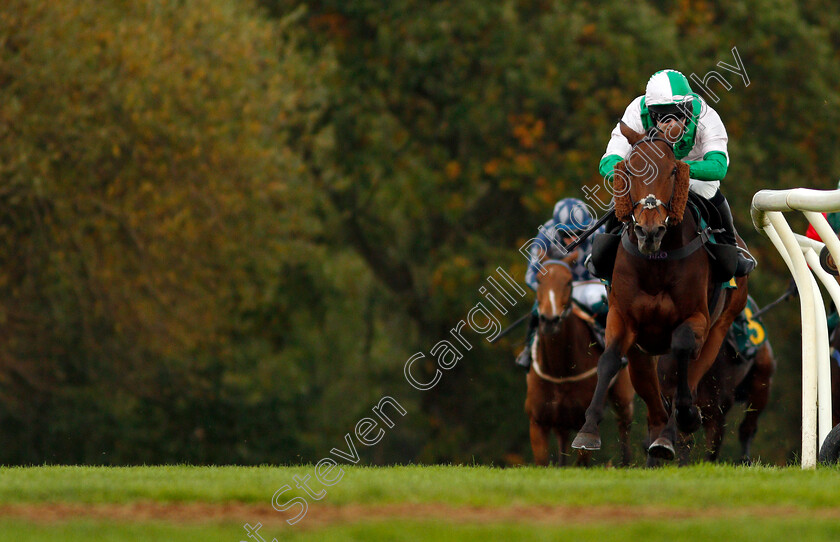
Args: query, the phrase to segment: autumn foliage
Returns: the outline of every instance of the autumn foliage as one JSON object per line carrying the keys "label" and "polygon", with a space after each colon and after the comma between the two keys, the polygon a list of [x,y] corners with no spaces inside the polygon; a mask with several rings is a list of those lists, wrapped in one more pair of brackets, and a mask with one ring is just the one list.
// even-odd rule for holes
{"label": "autumn foliage", "polygon": [[[729,131],[731,164],[724,186],[739,229],[758,254],[760,281],[754,292],[761,305],[785,290],[788,273],[769,245],[753,233],[746,211],[753,192],[766,187],[834,187],[840,166],[836,143],[840,138],[840,20],[829,2],[753,1],[732,6],[720,3],[524,1],[378,2],[359,0],[168,1],[7,0],[0,10],[0,463],[295,462],[318,459],[383,393],[396,396],[409,413],[378,447],[362,451],[366,462],[445,461],[517,462],[527,450],[523,378],[511,368],[520,332],[496,346],[478,346],[431,392],[417,393],[404,383],[402,365],[412,353],[427,350],[479,300],[478,285],[499,265],[521,279],[526,265],[517,248],[534,235],[557,199],[602,183],[596,169],[611,129],[652,72],[669,66],[702,77],[737,46],[751,80],[749,88],[733,73],[721,71],[731,90],[716,84],[719,111]],[[755,445],[773,461],[785,461],[797,444],[798,363],[783,361],[765,429]],[[795,310],[768,317],[776,352],[795,361],[798,347]],[[529,310],[525,300],[508,318]]]}

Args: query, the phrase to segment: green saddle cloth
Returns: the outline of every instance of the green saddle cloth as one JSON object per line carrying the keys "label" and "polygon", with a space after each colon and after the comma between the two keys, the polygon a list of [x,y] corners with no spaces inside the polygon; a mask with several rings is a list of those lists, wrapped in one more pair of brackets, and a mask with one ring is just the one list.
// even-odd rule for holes
{"label": "green saddle cloth", "polygon": [[739,354],[746,359],[753,359],[761,346],[767,339],[766,331],[764,325],[759,319],[753,318],[753,314],[758,311],[758,306],[752,298],[748,296],[747,304],[744,310],[735,319],[729,331],[730,335]]}

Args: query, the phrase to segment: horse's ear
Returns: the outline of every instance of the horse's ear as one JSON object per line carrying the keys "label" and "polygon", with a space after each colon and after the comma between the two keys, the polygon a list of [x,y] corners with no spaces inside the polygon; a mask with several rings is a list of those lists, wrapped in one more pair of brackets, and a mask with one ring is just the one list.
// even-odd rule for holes
{"label": "horse's ear", "polygon": [[623,222],[627,222],[631,217],[633,208],[631,198],[629,192],[629,179],[626,167],[625,161],[621,161],[616,164],[614,168],[613,183],[613,188],[615,207],[615,214],[617,219]]}
{"label": "horse's ear", "polygon": [[683,218],[687,202],[689,190],[690,170],[690,166],[682,161],[676,161],[676,170],[674,186],[671,201],[671,208],[668,214],[670,221],[677,225]]}
{"label": "horse's ear", "polygon": [[625,123],[623,121],[619,121],[619,126],[621,134],[627,139],[628,143],[632,146],[645,137],[645,134],[637,132],[631,128]]}

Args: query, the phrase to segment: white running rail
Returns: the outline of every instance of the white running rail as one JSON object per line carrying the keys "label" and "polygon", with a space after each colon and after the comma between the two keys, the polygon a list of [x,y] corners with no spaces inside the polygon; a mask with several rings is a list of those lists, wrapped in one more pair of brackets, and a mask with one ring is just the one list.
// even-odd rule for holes
{"label": "white running rail", "polygon": [[[840,262],[840,241],[821,213],[840,211],[840,190],[817,190],[798,188],[786,190],[762,190],[755,194],[751,208],[752,221],[756,229],[767,236],[779,252],[790,270],[799,291],[802,327],[802,440],[801,465],[803,469],[816,467],[818,450],[832,427],[829,343],[825,305],[814,275],[822,282],[837,307],[840,307],[840,286],[834,277],[823,270],[819,263],[819,252],[826,246],[836,262]],[[826,244],[793,233],[783,214],[789,211],[799,211],[803,213]]]}

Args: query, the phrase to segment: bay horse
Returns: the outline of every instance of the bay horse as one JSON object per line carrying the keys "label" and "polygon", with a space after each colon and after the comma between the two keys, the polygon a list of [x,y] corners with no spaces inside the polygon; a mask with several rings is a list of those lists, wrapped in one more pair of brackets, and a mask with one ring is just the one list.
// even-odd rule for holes
{"label": "bay horse", "polygon": [[[562,260],[545,260],[541,263],[547,273],[537,275],[537,301],[539,320],[537,340],[530,370],[526,377],[527,387],[525,410],[530,422],[530,438],[535,462],[539,465],[549,465],[549,436],[552,430],[556,433],[558,445],[558,463],[565,465],[569,432],[578,429],[584,421],[586,409],[595,391],[597,361],[603,351],[585,320],[591,318],[573,303],[572,265],[579,254],[575,251]],[[634,392],[626,367],[619,371],[609,391],[610,400],[617,416],[621,451],[620,464],[629,466],[631,455],[629,431],[632,420]],[[576,464],[588,464],[591,453],[578,453]]]}
{"label": "bay horse", "polygon": [[[739,426],[738,435],[741,448],[740,463],[751,464],[750,448],[757,431],[758,419],[767,405],[776,364],[770,342],[766,340],[759,346],[753,358],[744,358],[728,338],[723,344],[712,366],[699,383],[696,402],[702,414],[702,421],[705,432],[705,459],[710,462],[718,462],[725,432],[726,416],[734,404],[743,403],[746,408],[743,420]],[[661,384],[666,396],[673,392],[675,368],[673,356],[663,356],[659,363]],[[680,465],[688,462],[688,443],[691,438],[684,435],[680,448]]]}
{"label": "bay horse", "polygon": [[[691,434],[701,426],[700,411],[694,403],[699,383],[714,362],[728,329],[747,302],[747,278],[736,278],[736,289],[720,290],[720,284],[715,281],[709,255],[702,247],[702,238],[692,213],[685,213],[689,189],[689,165],[676,159],[671,143],[655,129],[646,134],[636,132],[621,121],[620,130],[632,147],[626,159],[616,165],[613,183],[616,218],[628,224],[617,252],[609,297],[609,310],[606,329],[606,348],[597,365],[597,385],[583,425],[572,445],[575,449],[596,450],[602,446],[598,426],[603,416],[603,403],[609,382],[620,369],[622,356],[627,355],[632,384],[648,408],[648,458],[674,459],[677,429]],[[670,413],[663,402],[656,367],[657,356],[671,352],[675,361],[676,392],[668,401]]]}

